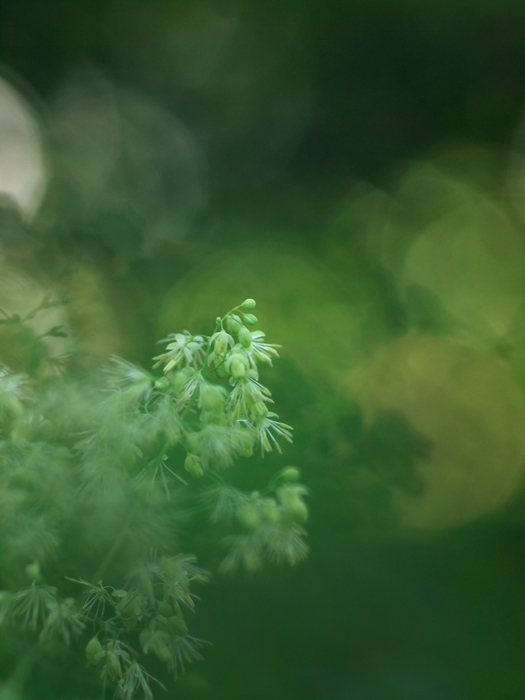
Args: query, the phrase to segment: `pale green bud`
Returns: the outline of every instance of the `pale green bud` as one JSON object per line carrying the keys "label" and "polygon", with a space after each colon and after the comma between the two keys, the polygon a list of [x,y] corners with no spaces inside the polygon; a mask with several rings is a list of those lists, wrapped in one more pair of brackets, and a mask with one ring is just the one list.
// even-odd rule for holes
{"label": "pale green bud", "polygon": [[230,365],[231,375],[236,379],[240,379],[245,377],[246,371],[246,364],[242,360],[242,356],[237,355],[232,358]]}
{"label": "pale green bud", "polygon": [[148,628],[144,628],[139,635],[139,639],[141,646],[145,653],[149,652],[148,644],[152,636],[152,631]]}
{"label": "pale green bud", "polygon": [[220,331],[214,343],[214,351],[217,356],[221,356],[227,351],[228,347],[228,334],[224,331]]}
{"label": "pale green bud", "polygon": [[41,578],[41,574],[39,562],[35,560],[32,564],[27,565],[25,569],[27,575],[29,579],[34,580],[38,580]]}
{"label": "pale green bud", "polygon": [[308,518],[308,509],[301,496],[307,492],[304,487],[299,485],[295,486],[283,486],[279,488],[277,494],[284,510],[299,522],[304,523]]}
{"label": "pale green bud", "polygon": [[177,393],[181,391],[184,385],[195,373],[195,369],[191,367],[187,367],[183,369],[175,372],[174,372],[172,376],[172,384],[174,388]]}
{"label": "pale green bud", "polygon": [[244,326],[242,326],[238,334],[238,338],[240,343],[243,347],[248,348],[251,346],[252,339],[251,332]]}
{"label": "pale green bud", "polygon": [[186,623],[179,616],[173,616],[168,619],[168,628],[171,633],[181,636],[184,636],[189,632]]}
{"label": "pale green bud", "polygon": [[174,578],[178,574],[179,570],[176,563],[169,557],[164,556],[161,558],[160,565],[161,569],[167,578]]}
{"label": "pale green bud", "polygon": [[162,628],[167,628],[168,618],[162,615],[156,615],[154,619],[155,623],[158,625]]}
{"label": "pale green bud", "polygon": [[166,377],[162,377],[156,380],[154,385],[157,390],[163,392],[168,390],[170,386],[170,382],[168,378]]}
{"label": "pale green bud", "polygon": [[185,444],[187,451],[195,454],[198,453],[200,444],[196,433],[189,433],[185,439]]}
{"label": "pale green bud", "polygon": [[117,654],[111,651],[107,658],[107,671],[109,675],[115,678],[121,677],[122,673],[120,662]]}
{"label": "pale green bud", "polygon": [[258,508],[252,505],[244,505],[239,509],[238,513],[238,517],[242,525],[244,525],[247,529],[251,529],[253,530],[260,526],[261,520],[260,514]]}
{"label": "pale green bud", "polygon": [[247,298],[242,304],[241,307],[247,310],[251,310],[255,308],[256,304],[255,300],[251,298]]}
{"label": "pale green bud", "polygon": [[186,457],[184,467],[186,471],[187,471],[197,478],[202,477],[204,472],[198,456],[194,454],[189,453]]}
{"label": "pale green bud", "polygon": [[168,603],[160,601],[157,602],[157,607],[160,614],[161,615],[167,618],[168,618],[173,615],[173,611],[171,607]]}
{"label": "pale green bud", "polygon": [[287,481],[292,482],[297,481],[300,477],[300,471],[295,467],[290,466],[283,469],[281,474],[282,478]]}
{"label": "pale green bud", "polygon": [[248,442],[247,442],[239,446],[237,450],[239,454],[240,455],[244,457],[251,457],[253,454],[253,444]]}
{"label": "pale green bud", "polygon": [[194,609],[195,605],[193,600],[189,594],[184,592],[180,592],[178,597],[185,605],[191,609]]}
{"label": "pale green bud", "polygon": [[101,651],[102,651],[102,647],[97,637],[96,636],[90,640],[86,646],[86,657],[89,662],[93,662]]}
{"label": "pale green bud", "polygon": [[242,325],[241,319],[236,315],[231,315],[226,318],[226,326],[229,332],[233,335],[237,335]]}
{"label": "pale green bud", "polygon": [[172,660],[172,655],[170,650],[166,643],[161,640],[156,640],[153,646],[153,650],[155,654],[159,659],[165,663],[167,663]]}
{"label": "pale green bud", "polygon": [[255,402],[253,405],[252,409],[254,414],[260,416],[266,416],[268,413],[268,409],[265,403],[261,401],[259,402]]}
{"label": "pale green bud", "polygon": [[257,324],[258,320],[256,316],[248,313],[249,314],[243,314],[244,320],[246,324],[252,326]]}
{"label": "pale green bud", "polygon": [[216,411],[222,408],[224,404],[227,392],[222,386],[206,383],[201,386],[201,400],[203,408],[208,411]]}
{"label": "pale green bud", "polygon": [[264,500],[264,505],[263,516],[266,521],[270,523],[275,523],[279,521],[280,515],[278,506],[276,502],[273,498],[268,498]]}

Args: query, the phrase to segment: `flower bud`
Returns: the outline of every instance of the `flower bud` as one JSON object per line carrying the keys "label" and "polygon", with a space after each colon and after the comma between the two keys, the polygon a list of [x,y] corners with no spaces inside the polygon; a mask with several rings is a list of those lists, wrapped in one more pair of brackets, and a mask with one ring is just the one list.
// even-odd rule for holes
{"label": "flower bud", "polygon": [[253,413],[257,416],[266,416],[268,413],[268,409],[265,403],[261,401],[259,402],[255,402],[253,405],[252,409]]}
{"label": "flower bud", "polygon": [[242,303],[241,307],[247,310],[252,310],[254,309],[256,305],[256,301],[252,298],[248,298]]}
{"label": "flower bud", "polygon": [[273,498],[265,498],[264,501],[264,505],[263,516],[266,521],[270,523],[278,523],[280,515],[278,506],[276,502]]}
{"label": "flower bud", "polygon": [[121,677],[122,673],[120,662],[117,654],[111,651],[107,657],[107,670],[108,674],[114,678]]}
{"label": "flower bud", "polygon": [[197,478],[203,477],[203,469],[201,465],[199,457],[197,455],[189,453],[185,460],[184,467],[186,471],[187,471]]}
{"label": "flower bud", "polygon": [[166,602],[158,601],[157,603],[157,607],[160,614],[161,615],[165,617],[169,618],[173,613],[171,606],[167,603]]}
{"label": "flower bud", "polygon": [[228,347],[228,334],[223,330],[218,334],[214,343],[214,351],[217,356],[223,355],[227,351]]}
{"label": "flower bud", "polygon": [[289,486],[283,486],[278,489],[277,494],[284,510],[297,521],[303,523],[308,519],[308,509],[301,496],[306,493],[306,489],[299,485],[293,486]]}
{"label": "flower bud", "polygon": [[295,467],[290,466],[283,469],[281,474],[282,478],[287,481],[292,482],[297,481],[300,476],[300,471]]}
{"label": "flower bud", "polygon": [[240,456],[247,457],[251,457],[253,454],[253,444],[249,442],[245,442],[244,444],[240,445],[237,449],[238,452]]}
{"label": "flower bud", "polygon": [[90,640],[86,646],[86,657],[89,662],[94,662],[98,654],[102,651],[102,647],[97,637],[96,636]]}
{"label": "flower bud", "polygon": [[167,578],[174,578],[178,575],[179,571],[176,563],[173,559],[169,557],[163,556],[160,562],[160,567],[162,571]]}
{"label": "flower bud", "polygon": [[168,619],[168,628],[171,633],[181,636],[184,636],[189,632],[186,623],[179,616],[173,616]]}
{"label": "flower bud", "polygon": [[200,445],[198,435],[198,433],[188,433],[185,439],[185,444],[187,451],[196,454],[198,453]]}
{"label": "flower bud", "polygon": [[191,609],[194,609],[195,605],[193,599],[192,599],[190,594],[184,592],[180,592],[179,596],[178,596],[182,603],[184,604]]}
{"label": "flower bud", "polygon": [[142,648],[145,653],[149,653],[149,643],[153,633],[152,633],[150,629],[146,628],[140,632],[139,639]]}
{"label": "flower bud", "polygon": [[258,320],[256,316],[248,313],[249,314],[243,314],[244,320],[246,324],[252,326],[257,324]]}
{"label": "flower bud", "polygon": [[222,408],[224,404],[226,392],[224,388],[218,385],[204,383],[201,387],[201,403],[203,408],[208,411],[216,411]]}
{"label": "flower bud", "polygon": [[172,384],[174,388],[177,393],[182,390],[184,385],[195,373],[195,369],[191,367],[187,367],[183,369],[175,372],[174,372],[172,376]]}
{"label": "flower bud", "polygon": [[226,318],[226,326],[229,332],[233,335],[237,335],[241,327],[241,319],[236,315],[231,315]]}
{"label": "flower bud", "polygon": [[236,379],[240,379],[245,377],[246,371],[246,365],[243,361],[242,356],[238,355],[233,355],[230,365],[230,369],[232,376]]}
{"label": "flower bud", "polygon": [[153,650],[158,659],[164,662],[167,663],[172,660],[172,655],[170,650],[166,643],[161,640],[156,640],[153,646]]}
{"label": "flower bud", "polygon": [[35,560],[32,564],[27,565],[25,569],[27,575],[29,579],[34,580],[39,580],[41,577],[40,567],[39,562]]}
{"label": "flower bud", "polygon": [[169,390],[170,384],[170,380],[166,377],[164,376],[156,380],[154,385],[157,390],[160,391],[167,391],[168,388]]}
{"label": "flower bud", "polygon": [[238,513],[238,517],[242,525],[248,529],[253,530],[260,526],[261,520],[260,514],[258,508],[252,505],[244,505],[239,509]]}
{"label": "flower bud", "polygon": [[238,334],[239,342],[243,347],[248,348],[251,346],[252,339],[251,332],[244,326],[242,326]]}

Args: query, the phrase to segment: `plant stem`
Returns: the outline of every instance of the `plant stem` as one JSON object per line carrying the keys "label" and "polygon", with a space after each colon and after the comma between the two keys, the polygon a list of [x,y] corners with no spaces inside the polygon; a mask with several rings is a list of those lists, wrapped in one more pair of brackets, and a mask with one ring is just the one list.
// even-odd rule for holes
{"label": "plant stem", "polygon": [[93,585],[97,585],[98,581],[100,580],[120,547],[123,543],[127,534],[134,514],[134,509],[128,515],[122,527],[113,544],[107,553],[93,578],[91,582]]}

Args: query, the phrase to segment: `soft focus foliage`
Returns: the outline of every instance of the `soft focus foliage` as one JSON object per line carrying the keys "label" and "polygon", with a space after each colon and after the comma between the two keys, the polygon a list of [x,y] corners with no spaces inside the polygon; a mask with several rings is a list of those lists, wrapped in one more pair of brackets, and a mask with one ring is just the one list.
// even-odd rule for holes
{"label": "soft focus foliage", "polygon": [[[222,540],[228,551],[221,567],[224,571],[259,569],[266,561],[296,564],[307,555],[304,526],[307,519],[306,488],[297,482],[298,469],[289,467],[278,474],[263,492],[245,493],[226,483],[221,472],[239,457],[281,449],[278,438],[291,442],[291,427],[278,421],[275,413],[268,410],[272,395],[259,379],[258,365],[278,357],[275,345],[266,343],[263,331],[249,331],[244,324],[255,325],[254,300],[250,298],[218,320],[212,336],[175,333],[162,342],[166,351],[154,359],[161,376],[115,356],[101,372],[75,369],[70,359],[60,373],[16,372],[4,365],[0,374],[0,556],[2,561],[0,611],[3,632],[25,645],[36,658],[51,653],[59,643],[78,647],[83,636],[87,659],[117,698],[153,697],[152,684],[163,685],[149,673],[147,656],[153,654],[176,677],[193,659],[200,659],[204,642],[189,634],[186,616],[195,609],[195,585],[207,582],[210,575],[196,564],[196,555],[182,553],[177,542],[178,526],[190,499],[209,510],[212,523],[231,533]],[[30,317],[56,304],[46,297]],[[6,317],[5,323],[24,324],[26,319]],[[56,325],[47,334],[56,337],[63,333]]]}

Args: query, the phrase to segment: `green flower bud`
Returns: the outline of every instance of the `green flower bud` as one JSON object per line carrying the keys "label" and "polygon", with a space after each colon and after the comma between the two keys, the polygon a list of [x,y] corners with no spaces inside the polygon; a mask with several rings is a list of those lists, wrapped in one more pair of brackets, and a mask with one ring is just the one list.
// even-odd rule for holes
{"label": "green flower bud", "polygon": [[183,369],[173,373],[171,381],[174,388],[177,393],[181,391],[184,385],[195,373],[195,369],[192,367],[187,367]]}
{"label": "green flower bud", "polygon": [[168,618],[162,615],[156,615],[154,619],[155,623],[158,625],[162,628],[167,628]]}
{"label": "green flower bud", "polygon": [[107,657],[107,670],[108,674],[114,678],[117,678],[121,677],[122,673],[120,662],[117,654],[113,652],[109,652],[111,653]]}
{"label": "green flower bud", "polygon": [[303,523],[308,519],[308,509],[301,497],[306,494],[306,489],[299,485],[293,486],[289,486],[283,486],[278,489],[277,494],[280,501],[285,512],[291,516],[297,521]]}
{"label": "green flower bud", "polygon": [[256,316],[248,313],[249,314],[243,314],[243,317],[246,324],[252,326],[257,324],[258,320]]}
{"label": "green flower bud", "polygon": [[223,355],[227,351],[228,347],[228,335],[223,329],[218,335],[214,343],[214,351],[217,356]]}
{"label": "green flower bud", "polygon": [[186,471],[187,471],[197,478],[203,477],[203,469],[201,465],[199,457],[197,455],[189,453],[185,460],[184,467]]}
{"label": "green flower bud", "polygon": [[165,376],[156,380],[154,385],[157,390],[160,391],[164,392],[168,390],[170,386],[170,380],[166,377]]}
{"label": "green flower bud", "polygon": [[253,530],[258,528],[261,524],[261,520],[260,513],[258,508],[252,505],[244,505],[239,509],[238,513],[238,517],[242,525],[249,529]]}
{"label": "green flower bud", "polygon": [[230,369],[232,376],[236,379],[240,379],[245,377],[247,367],[243,356],[237,354],[232,357],[230,364]]}
{"label": "green flower bud", "polygon": [[123,620],[135,620],[137,612],[135,606],[135,601],[128,598],[125,598],[119,603],[118,608],[120,615]]}
{"label": "green flower bud", "polygon": [[160,614],[161,615],[167,618],[171,617],[173,615],[173,611],[171,607],[168,603],[160,601],[157,602],[157,607]]}
{"label": "green flower bud", "polygon": [[242,325],[241,319],[236,315],[231,315],[226,318],[226,326],[229,333],[233,335],[237,335]]}
{"label": "green flower bud", "polygon": [[265,403],[261,401],[253,404],[252,409],[252,410],[255,415],[262,416],[266,416],[268,413],[268,409]]}
{"label": "green flower bud", "polygon": [[169,557],[163,556],[160,562],[160,567],[162,571],[167,578],[174,578],[179,572],[179,570],[176,563],[173,559]]}
{"label": "green flower bud", "polygon": [[189,433],[185,439],[185,444],[187,451],[195,454],[198,453],[200,444],[199,443],[199,438],[197,437],[197,433]]}
{"label": "green flower bud", "polygon": [[297,481],[300,477],[300,471],[295,467],[290,466],[283,469],[281,474],[282,478],[287,481],[292,482]]}
{"label": "green flower bud", "polygon": [[208,411],[216,411],[220,409],[224,406],[225,400],[227,393],[223,386],[206,383],[201,386],[201,402],[204,409]]}
{"label": "green flower bud", "polygon": [[41,574],[39,562],[35,560],[32,564],[27,565],[25,568],[25,572],[29,579],[34,580],[38,580],[41,578]]}
{"label": "green flower bud", "polygon": [[180,592],[178,596],[182,603],[183,603],[188,607],[191,609],[194,609],[195,605],[193,600],[189,594],[184,592]]}
{"label": "green flower bud", "polygon": [[93,662],[101,651],[102,651],[102,647],[97,637],[96,636],[90,640],[86,646],[86,657],[89,662]]}
{"label": "green flower bud", "polygon": [[161,640],[156,640],[153,646],[153,650],[158,659],[166,663],[172,660],[172,655],[170,650],[166,643]]}
{"label": "green flower bud", "polygon": [[256,304],[255,300],[251,298],[247,298],[242,304],[241,307],[247,310],[251,310],[255,308]]}
{"label": "green flower bud", "polygon": [[248,348],[251,346],[252,339],[251,332],[244,326],[242,326],[238,334],[239,342],[243,347]]}
{"label": "green flower bud", "polygon": [[273,524],[278,522],[280,518],[280,514],[278,506],[276,502],[273,498],[267,498],[264,502],[264,507],[263,516],[266,521]]}
{"label": "green flower bud", "polygon": [[139,636],[139,640],[142,648],[145,653],[149,653],[149,643],[152,636],[151,629],[146,628],[141,631]]}
{"label": "green flower bud", "polygon": [[247,457],[247,458],[252,456],[253,454],[253,444],[248,442],[245,443],[239,446],[237,450],[240,456]]}
{"label": "green flower bud", "polygon": [[181,636],[184,636],[189,632],[186,623],[179,616],[173,616],[168,619],[168,628],[171,633]]}

